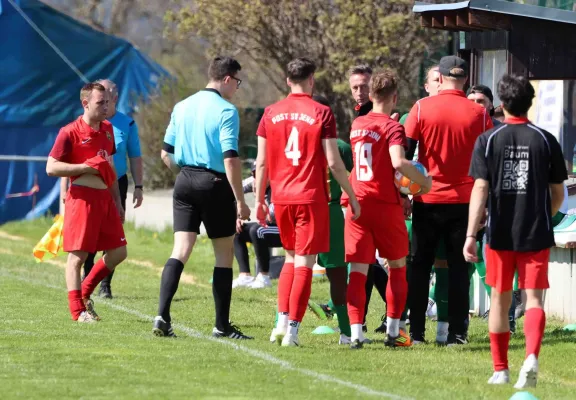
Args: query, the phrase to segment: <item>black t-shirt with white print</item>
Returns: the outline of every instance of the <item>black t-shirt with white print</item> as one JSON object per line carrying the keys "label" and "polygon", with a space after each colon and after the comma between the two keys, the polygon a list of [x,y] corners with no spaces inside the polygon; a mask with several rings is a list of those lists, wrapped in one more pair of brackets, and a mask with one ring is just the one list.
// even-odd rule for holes
{"label": "black t-shirt with white print", "polygon": [[555,137],[548,132],[537,127],[524,118],[509,118],[501,125],[482,134],[476,141],[469,173],[473,178],[487,180],[489,184],[487,235],[487,242],[491,249],[526,252],[543,250],[555,245],[553,233],[549,184],[561,184],[568,178],[561,147]]}

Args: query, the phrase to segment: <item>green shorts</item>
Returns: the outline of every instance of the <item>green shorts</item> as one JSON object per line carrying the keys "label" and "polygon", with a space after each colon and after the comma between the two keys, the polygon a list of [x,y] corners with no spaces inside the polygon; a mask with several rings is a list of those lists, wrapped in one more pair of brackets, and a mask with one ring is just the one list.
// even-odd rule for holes
{"label": "green shorts", "polygon": [[330,222],[330,252],[319,254],[317,264],[324,268],[329,268],[342,267],[346,266],[345,258],[344,235],[344,216],[340,204],[334,204],[329,204]]}
{"label": "green shorts", "polygon": [[[444,239],[440,239],[436,251],[436,259],[445,260],[447,259],[446,254],[446,247],[444,241]],[[412,221],[413,220],[409,219],[405,221],[407,230],[408,232],[408,236],[411,243],[412,239]]]}

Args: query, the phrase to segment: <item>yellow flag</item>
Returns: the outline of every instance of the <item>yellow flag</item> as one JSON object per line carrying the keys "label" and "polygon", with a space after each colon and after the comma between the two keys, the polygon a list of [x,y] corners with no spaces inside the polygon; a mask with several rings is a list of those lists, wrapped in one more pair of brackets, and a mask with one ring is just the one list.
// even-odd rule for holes
{"label": "yellow flag", "polygon": [[54,223],[48,231],[33,249],[33,255],[37,262],[41,262],[47,259],[56,257],[63,247],[63,224],[64,220],[62,215],[57,215],[54,219]]}

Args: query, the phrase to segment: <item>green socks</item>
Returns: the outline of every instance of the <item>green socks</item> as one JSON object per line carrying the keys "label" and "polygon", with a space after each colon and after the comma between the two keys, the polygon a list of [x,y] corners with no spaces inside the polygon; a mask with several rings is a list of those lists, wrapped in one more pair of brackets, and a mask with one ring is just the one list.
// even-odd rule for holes
{"label": "green socks", "polygon": [[351,328],[346,305],[334,305],[330,308],[335,311],[337,315],[338,319],[338,325],[340,329],[341,334],[351,337]]}
{"label": "green socks", "polygon": [[448,303],[448,298],[449,290],[448,292],[449,279],[448,275],[449,271],[448,268],[435,268],[436,278],[436,283],[434,289],[435,300],[437,308],[437,320],[440,322],[449,322]]}

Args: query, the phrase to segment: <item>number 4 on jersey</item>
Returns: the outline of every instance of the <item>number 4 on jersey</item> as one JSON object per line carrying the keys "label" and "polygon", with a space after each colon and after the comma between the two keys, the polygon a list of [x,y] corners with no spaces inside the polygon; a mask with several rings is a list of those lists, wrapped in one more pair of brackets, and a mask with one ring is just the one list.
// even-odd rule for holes
{"label": "number 4 on jersey", "polygon": [[371,181],[373,177],[372,162],[372,144],[359,142],[360,143],[356,143],[355,148],[356,161],[355,163],[356,177],[358,181]]}
{"label": "number 4 on jersey", "polygon": [[288,159],[292,160],[292,166],[299,166],[299,160],[301,156],[301,152],[299,150],[299,133],[295,126],[293,127],[290,134],[285,150],[285,154]]}

